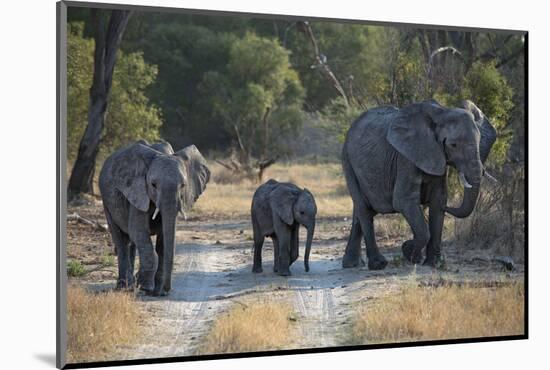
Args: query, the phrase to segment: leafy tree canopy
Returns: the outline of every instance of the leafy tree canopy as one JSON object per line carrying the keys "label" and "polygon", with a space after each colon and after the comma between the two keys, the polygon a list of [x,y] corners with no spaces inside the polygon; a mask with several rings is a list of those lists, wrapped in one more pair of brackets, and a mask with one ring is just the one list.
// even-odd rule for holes
{"label": "leafy tree canopy", "polygon": [[[300,110],[304,92],[296,71],[292,69],[289,60],[289,51],[285,49],[275,40],[260,37],[253,33],[247,33],[243,38],[237,39],[231,45],[227,64],[223,69],[206,72],[199,87],[202,98],[210,102],[213,113],[227,132],[231,133],[239,146],[249,154],[261,154],[259,149],[264,149],[266,143],[274,150],[281,141],[276,140],[282,134],[290,132],[301,124]],[[279,135],[270,135],[269,128],[271,120],[276,126]],[[260,141],[267,134],[273,139],[268,143]]]}
{"label": "leafy tree canopy", "polygon": [[[106,114],[106,123],[102,136],[100,151],[100,157],[103,158],[117,148],[130,143],[141,137],[151,141],[159,139],[159,130],[162,124],[161,112],[158,107],[151,103],[144,91],[154,82],[157,75],[157,67],[144,62],[142,53],[124,53],[120,51],[114,73],[113,82],[109,103]],[[68,85],[68,157],[70,162],[75,160],[79,143],[87,124],[87,116],[89,100],[89,91],[92,84],[94,40],[83,37],[84,23],[70,23],[68,35],[68,63],[67,67]]]}

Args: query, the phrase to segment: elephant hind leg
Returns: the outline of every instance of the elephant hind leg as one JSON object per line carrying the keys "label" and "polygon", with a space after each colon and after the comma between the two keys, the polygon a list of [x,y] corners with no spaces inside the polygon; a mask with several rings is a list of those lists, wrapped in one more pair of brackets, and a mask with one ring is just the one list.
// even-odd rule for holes
{"label": "elephant hind leg", "polygon": [[279,261],[280,257],[279,248],[279,241],[276,235],[274,233],[271,237],[273,244],[274,261],[273,270],[274,274],[279,272]]}
{"label": "elephant hind leg", "polygon": [[130,243],[128,235],[121,230],[118,226],[111,221],[110,217],[107,217],[109,227],[117,255],[118,265],[118,277],[116,289],[124,289],[133,287],[133,280],[132,271],[130,267]]}
{"label": "elephant hind leg", "polygon": [[378,270],[383,269],[387,266],[387,261],[379,251],[375,240],[374,233],[373,218],[376,213],[370,209],[366,198],[359,185],[357,178],[349,160],[346,146],[344,146],[342,164],[347,186],[353,202],[353,221],[352,228],[346,249],[346,253],[343,260],[343,267],[353,267],[360,264],[361,259],[360,246],[361,236],[363,233],[366,246],[369,269]]}
{"label": "elephant hind leg", "polygon": [[376,242],[374,228],[374,217],[376,213],[371,210],[366,210],[362,212],[359,218],[363,232],[366,248],[366,252],[368,260],[368,268],[371,270],[379,270],[384,269],[387,265],[387,260],[380,252]]}
{"label": "elephant hind leg", "polygon": [[346,254],[349,253],[349,257],[344,256],[343,262],[343,266],[347,268],[346,264],[350,267],[358,266],[361,262],[361,254],[360,247],[361,235],[363,235],[366,247],[366,252],[368,260],[368,268],[371,270],[383,270],[387,265],[387,260],[380,252],[376,242],[373,223],[376,212],[368,208],[366,203],[361,195],[351,191],[354,208],[352,228],[346,249]]}
{"label": "elephant hind leg", "polygon": [[253,227],[254,246],[254,250],[253,265],[252,272],[259,273],[263,272],[262,265],[262,257],[261,255],[265,237],[262,235],[256,222],[254,220],[252,221]]}
{"label": "elephant hind leg", "polygon": [[355,267],[364,266],[365,264],[361,257],[361,242],[363,234],[361,228],[359,220],[354,211],[352,221],[352,225],[350,233],[346,247],[344,256],[342,262],[343,268],[350,268]]}

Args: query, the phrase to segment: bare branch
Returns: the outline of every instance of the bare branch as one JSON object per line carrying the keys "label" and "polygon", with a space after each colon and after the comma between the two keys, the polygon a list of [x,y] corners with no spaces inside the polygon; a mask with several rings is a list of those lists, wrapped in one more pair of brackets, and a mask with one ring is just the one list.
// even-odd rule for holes
{"label": "bare branch", "polygon": [[437,55],[443,52],[447,51],[451,51],[453,55],[458,55],[462,61],[463,59],[462,53],[455,48],[451,46],[443,46],[445,47],[441,47],[433,51],[430,56],[430,64],[433,64],[433,58]]}
{"label": "bare branch", "polygon": [[310,26],[309,22],[305,21],[303,22],[297,22],[297,26],[299,30],[307,35],[313,47],[314,51],[314,64],[310,67],[313,69],[318,69],[323,75],[333,86],[342,97],[344,99],[346,106],[349,106],[349,101],[344,89],[341,84],[332,71],[327,63],[326,56],[320,53],[317,41]]}
{"label": "bare branch", "polygon": [[233,170],[233,168],[229,165],[221,161],[216,159],[215,162],[216,162],[221,165],[225,168],[229,170]]}

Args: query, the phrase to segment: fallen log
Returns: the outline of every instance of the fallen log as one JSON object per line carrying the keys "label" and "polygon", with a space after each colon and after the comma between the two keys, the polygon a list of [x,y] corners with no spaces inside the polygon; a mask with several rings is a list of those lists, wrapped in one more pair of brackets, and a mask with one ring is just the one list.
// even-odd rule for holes
{"label": "fallen log", "polygon": [[440,279],[433,281],[423,281],[419,282],[419,287],[439,288],[442,287],[457,287],[464,288],[462,287],[473,288],[498,288],[503,287],[510,286],[517,283],[517,281],[460,281],[452,280]]}
{"label": "fallen log", "polygon": [[102,224],[96,221],[91,220],[81,216],[76,213],[71,214],[67,215],[67,221],[75,221],[84,224],[89,225],[100,231],[107,232],[109,231],[108,227],[106,224]]}

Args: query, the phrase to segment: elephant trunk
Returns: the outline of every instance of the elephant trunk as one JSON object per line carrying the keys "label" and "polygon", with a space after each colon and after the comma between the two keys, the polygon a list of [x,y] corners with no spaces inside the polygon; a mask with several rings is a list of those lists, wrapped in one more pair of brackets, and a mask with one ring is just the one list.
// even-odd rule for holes
{"label": "elephant trunk", "polygon": [[315,224],[314,224],[307,228],[307,235],[305,252],[304,261],[305,271],[309,273],[309,256],[310,254],[313,237],[315,226]]}
{"label": "elephant trunk", "polygon": [[[466,218],[472,213],[476,205],[479,194],[481,179],[482,167],[481,162],[477,161],[473,170],[469,171],[469,176],[465,176],[462,172],[459,173],[459,177],[464,189],[464,193],[462,202],[460,206],[456,208],[446,207],[445,211],[458,218]],[[470,181],[467,179],[473,179]]]}
{"label": "elephant trunk", "polygon": [[169,292],[171,288],[171,279],[175,248],[175,235],[176,219],[178,210],[175,201],[163,203],[161,208],[163,243],[163,285],[162,283],[165,292]]}

